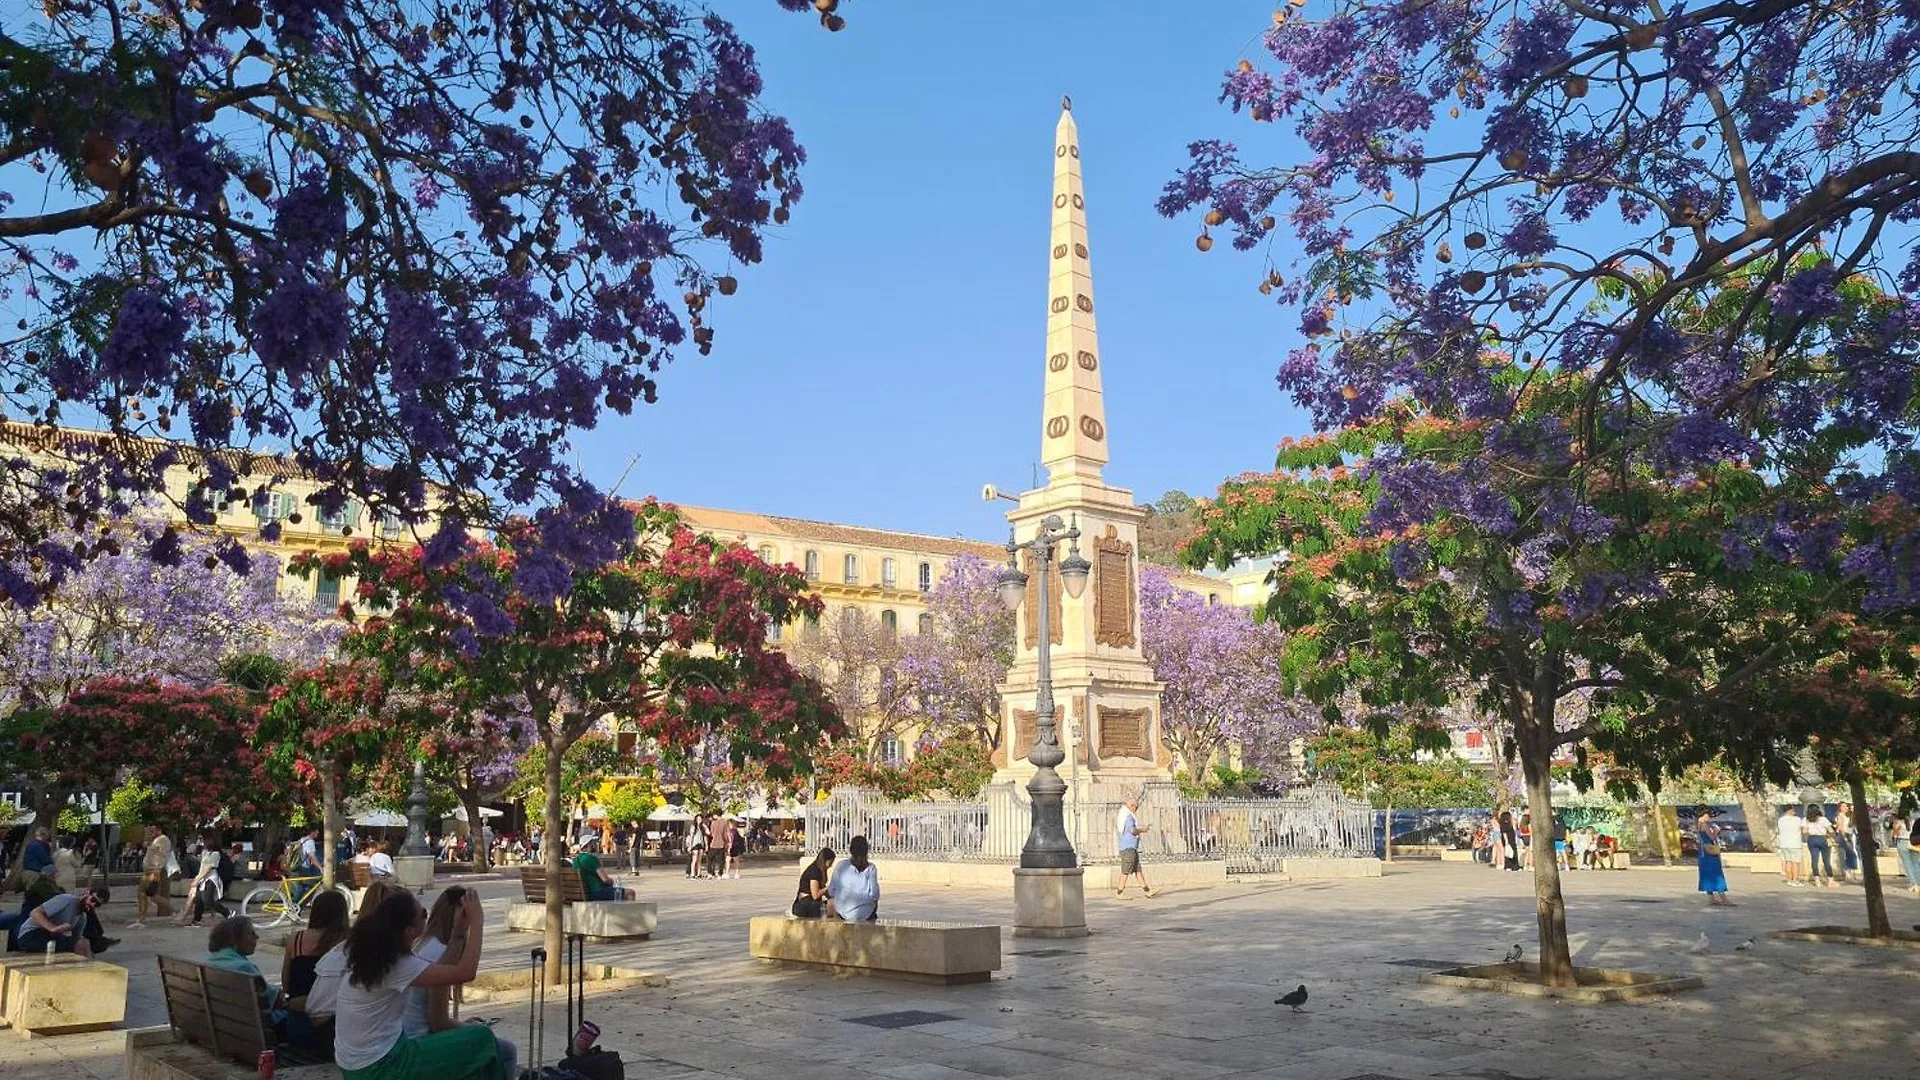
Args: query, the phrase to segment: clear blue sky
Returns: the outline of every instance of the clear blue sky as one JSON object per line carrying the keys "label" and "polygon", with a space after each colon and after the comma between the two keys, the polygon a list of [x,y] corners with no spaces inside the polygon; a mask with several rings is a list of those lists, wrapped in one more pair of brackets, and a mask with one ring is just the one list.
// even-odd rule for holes
{"label": "clear blue sky", "polygon": [[807,150],[806,194],[790,225],[771,236],[766,262],[742,272],[739,294],[715,306],[717,338],[711,357],[688,353],[662,376],[660,402],[583,434],[576,442],[590,476],[608,485],[639,455],[623,494],[930,533],[995,539],[1004,530],[1003,509],[979,501],[983,481],[1014,492],[1028,487],[1040,446],[1052,134],[1062,93],[1071,94],[1082,144],[1112,459],[1105,476],[1146,502],[1173,488],[1209,495],[1226,476],[1270,467],[1278,438],[1307,431],[1306,419],[1273,384],[1280,358],[1297,342],[1296,317],[1256,293],[1261,262],[1222,243],[1204,255],[1193,244],[1198,222],[1160,219],[1152,204],[1194,138],[1227,137],[1279,158],[1284,133],[1229,113],[1215,101],[1221,77],[1270,22],[1271,2],[950,4],[913,0],[847,2],[848,28],[835,36],[765,0],[725,0],[717,5],[758,49],[769,104],[790,118]]}

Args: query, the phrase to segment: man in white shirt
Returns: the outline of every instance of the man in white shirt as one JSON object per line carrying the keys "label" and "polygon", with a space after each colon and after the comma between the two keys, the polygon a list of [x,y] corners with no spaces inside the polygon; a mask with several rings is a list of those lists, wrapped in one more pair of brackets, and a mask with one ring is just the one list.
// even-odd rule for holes
{"label": "man in white shirt", "polygon": [[1798,806],[1789,806],[1776,822],[1776,848],[1786,884],[1791,887],[1801,887],[1802,865],[1805,849],[1806,823],[1800,816]]}
{"label": "man in white shirt", "polygon": [[1128,878],[1132,876],[1139,876],[1145,895],[1150,898],[1156,895],[1147,878],[1140,862],[1140,838],[1148,828],[1139,824],[1137,818],[1139,795],[1129,795],[1124,803],[1118,819],[1116,845],[1120,860],[1120,874],[1116,890],[1116,897],[1124,897]]}
{"label": "man in white shirt", "polygon": [[874,921],[877,917],[877,904],[880,895],[876,869],[868,860],[869,845],[865,836],[854,836],[849,843],[849,858],[834,869],[828,885],[827,917],[854,921]]}
{"label": "man in white shirt", "polygon": [[376,841],[369,844],[368,861],[369,871],[375,878],[395,876],[395,865],[392,857],[387,849],[389,845],[383,841]]}

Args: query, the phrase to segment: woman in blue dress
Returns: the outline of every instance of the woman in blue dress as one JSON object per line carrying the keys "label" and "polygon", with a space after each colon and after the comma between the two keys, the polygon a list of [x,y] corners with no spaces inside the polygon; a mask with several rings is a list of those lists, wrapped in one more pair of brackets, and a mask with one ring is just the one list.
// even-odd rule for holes
{"label": "woman in blue dress", "polygon": [[1734,906],[1727,896],[1728,886],[1721,858],[1720,833],[1706,812],[1701,812],[1696,819],[1696,839],[1699,884],[1698,890],[1707,895],[1710,904],[1722,906]]}

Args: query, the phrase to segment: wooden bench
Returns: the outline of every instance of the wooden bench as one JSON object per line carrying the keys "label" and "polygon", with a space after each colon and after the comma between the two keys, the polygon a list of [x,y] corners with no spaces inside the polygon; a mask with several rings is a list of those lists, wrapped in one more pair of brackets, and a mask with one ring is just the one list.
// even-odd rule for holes
{"label": "wooden bench", "polygon": [[[564,904],[563,933],[579,933],[599,943],[648,939],[657,927],[657,907],[656,903],[638,901],[588,900],[578,872],[563,869],[561,876],[561,893]],[[544,867],[524,867],[520,868],[525,902],[511,905],[506,915],[509,931],[544,932],[548,879]]]}
{"label": "wooden bench", "polygon": [[198,1047],[217,1059],[256,1068],[261,1052],[274,1050],[281,1066],[312,1063],[314,1059],[279,1041],[270,1015],[268,989],[262,978],[214,967],[183,958],[161,955],[157,959],[170,1027],[179,1039]]}
{"label": "wooden bench", "polygon": [[[547,892],[547,873],[545,867],[533,866],[522,866],[519,871],[525,902],[535,904],[545,904]],[[570,903],[588,902],[581,879],[578,872],[563,868],[561,875],[561,887],[563,902]]]}
{"label": "wooden bench", "polygon": [[850,974],[874,975],[941,984],[986,982],[1001,967],[1000,926],[892,920],[854,923],[835,919],[802,919],[788,915],[754,916],[750,923],[750,954],[756,958]]}

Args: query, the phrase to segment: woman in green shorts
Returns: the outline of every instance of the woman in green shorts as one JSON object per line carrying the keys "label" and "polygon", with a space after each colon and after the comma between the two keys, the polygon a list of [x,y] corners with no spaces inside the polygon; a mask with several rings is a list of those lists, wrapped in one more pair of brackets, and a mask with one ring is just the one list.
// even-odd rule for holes
{"label": "woman in green shorts", "polygon": [[465,931],[465,945],[455,956],[451,949],[436,963],[415,956],[411,949],[426,927],[426,913],[412,894],[400,891],[356,919],[345,944],[347,974],[335,1006],[335,1059],[345,1080],[506,1080],[491,1029],[474,1024],[411,1038],[402,1035],[409,988],[462,985],[474,979],[482,946],[483,915],[476,894],[466,893],[456,924]]}

